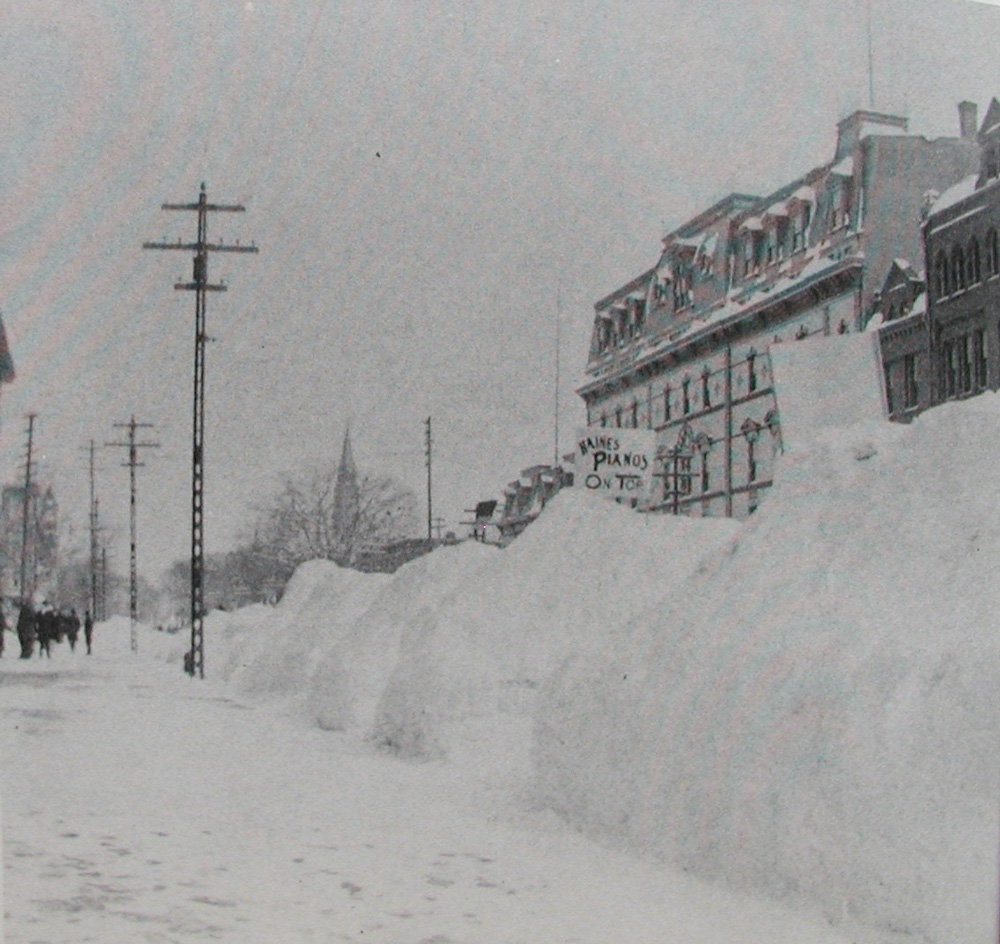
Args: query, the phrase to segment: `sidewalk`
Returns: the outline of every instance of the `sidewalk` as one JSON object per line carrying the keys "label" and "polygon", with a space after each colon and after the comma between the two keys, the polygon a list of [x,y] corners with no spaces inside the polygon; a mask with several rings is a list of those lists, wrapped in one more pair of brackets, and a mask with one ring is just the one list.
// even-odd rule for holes
{"label": "sidewalk", "polygon": [[268,708],[235,705],[212,681],[189,679],[175,669],[128,656],[72,656],[61,646],[50,662],[0,659],[0,715],[7,944],[122,944],[205,941],[257,944],[372,942],[376,944],[642,944],[720,942],[747,944],[835,944],[845,939],[758,901],[710,888],[681,874],[602,849],[570,832],[553,815],[531,810],[487,784],[471,785],[448,763],[417,766],[365,753],[336,734],[295,724]]}

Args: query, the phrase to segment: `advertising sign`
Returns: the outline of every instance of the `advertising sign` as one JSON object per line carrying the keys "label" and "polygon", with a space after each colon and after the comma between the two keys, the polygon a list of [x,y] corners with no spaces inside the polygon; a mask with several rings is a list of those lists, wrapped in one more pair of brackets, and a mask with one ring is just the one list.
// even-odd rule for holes
{"label": "advertising sign", "polygon": [[577,429],[575,457],[574,485],[610,497],[637,501],[641,505],[654,493],[654,461],[657,445],[655,432],[647,430],[595,427]]}

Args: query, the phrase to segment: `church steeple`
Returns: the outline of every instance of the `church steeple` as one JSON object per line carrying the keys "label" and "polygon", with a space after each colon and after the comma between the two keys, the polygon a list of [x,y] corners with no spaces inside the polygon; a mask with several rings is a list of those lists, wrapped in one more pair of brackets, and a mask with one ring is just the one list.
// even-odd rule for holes
{"label": "church steeple", "polygon": [[350,550],[354,544],[354,533],[357,527],[360,510],[360,503],[357,471],[353,457],[350,440],[349,426],[345,431],[335,485],[333,501],[333,525],[337,543],[339,548],[337,562],[343,565],[349,563]]}

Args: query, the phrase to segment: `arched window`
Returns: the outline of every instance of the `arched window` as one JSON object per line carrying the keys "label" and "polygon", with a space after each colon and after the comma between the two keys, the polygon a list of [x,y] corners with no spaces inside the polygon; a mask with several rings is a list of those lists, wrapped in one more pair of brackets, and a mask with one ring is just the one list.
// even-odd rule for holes
{"label": "arched window", "polygon": [[948,261],[945,251],[941,250],[937,256],[935,268],[936,293],[938,298],[944,298],[950,294],[950,277]]}
{"label": "arched window", "polygon": [[971,286],[977,284],[981,281],[980,250],[978,238],[973,237],[968,245],[966,262],[967,284]]}
{"label": "arched window", "polygon": [[986,241],[986,273],[987,277],[997,275],[1000,270],[997,263],[1000,262],[1000,253],[998,253],[998,237],[996,229],[990,229],[987,234]]}
{"label": "arched window", "polygon": [[953,291],[959,291],[965,288],[965,275],[964,254],[961,246],[955,246],[952,251],[951,264],[952,274],[952,285]]}

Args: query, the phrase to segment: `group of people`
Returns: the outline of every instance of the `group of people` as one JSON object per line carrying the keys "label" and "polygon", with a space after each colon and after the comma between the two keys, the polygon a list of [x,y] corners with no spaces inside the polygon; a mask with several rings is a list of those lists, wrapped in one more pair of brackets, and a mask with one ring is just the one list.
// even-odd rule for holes
{"label": "group of people", "polygon": [[[18,601],[19,613],[16,624],[16,630],[21,649],[20,658],[27,659],[33,656],[37,642],[39,657],[44,656],[51,658],[51,645],[65,640],[69,641],[70,649],[74,652],[82,627],[87,654],[92,653],[93,620],[89,610],[85,612],[82,623],[75,609],[66,610],[54,608],[46,599],[37,607],[30,601]],[[9,627],[2,607],[0,607],[0,657],[3,653],[5,632]]]}

